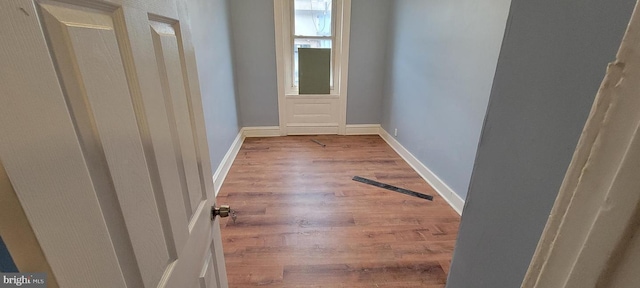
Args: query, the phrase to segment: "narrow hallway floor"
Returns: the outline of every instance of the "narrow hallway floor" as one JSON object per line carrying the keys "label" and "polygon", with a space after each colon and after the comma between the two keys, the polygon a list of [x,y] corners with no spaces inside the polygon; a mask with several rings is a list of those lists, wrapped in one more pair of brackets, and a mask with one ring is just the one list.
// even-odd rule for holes
{"label": "narrow hallway floor", "polygon": [[[217,204],[229,204],[238,214],[235,224],[230,218],[222,219],[221,226],[224,250],[230,287],[444,287],[460,222],[460,216],[379,136],[296,136],[265,138],[246,138],[217,197]],[[433,202],[353,181],[352,176],[359,176],[433,196]],[[321,146],[311,140],[317,140],[327,146]]]}

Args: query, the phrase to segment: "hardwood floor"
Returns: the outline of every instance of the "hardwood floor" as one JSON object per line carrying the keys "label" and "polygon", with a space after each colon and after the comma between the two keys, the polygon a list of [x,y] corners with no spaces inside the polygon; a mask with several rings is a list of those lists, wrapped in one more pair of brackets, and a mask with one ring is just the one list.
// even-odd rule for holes
{"label": "hardwood floor", "polygon": [[[460,218],[448,204],[378,136],[291,136],[271,138],[247,138],[244,143],[217,197],[217,204],[228,204],[238,212],[236,224],[228,217],[222,220],[222,236],[230,287],[444,287],[457,234]],[[433,202],[350,180],[355,175],[435,196]],[[315,139],[325,144],[324,148],[310,140]]]}

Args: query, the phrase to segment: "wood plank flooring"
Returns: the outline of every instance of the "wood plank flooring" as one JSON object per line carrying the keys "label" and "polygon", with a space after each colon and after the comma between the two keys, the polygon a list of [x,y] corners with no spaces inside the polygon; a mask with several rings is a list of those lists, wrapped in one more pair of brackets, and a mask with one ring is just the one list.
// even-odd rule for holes
{"label": "wood plank flooring", "polygon": [[[444,287],[457,234],[460,218],[448,204],[378,136],[290,136],[270,138],[246,138],[217,198],[217,204],[228,204],[238,212],[236,224],[227,217],[221,222],[224,251],[230,287]],[[433,202],[350,180],[355,175],[435,196]],[[315,139],[325,144],[324,148],[310,140]]]}

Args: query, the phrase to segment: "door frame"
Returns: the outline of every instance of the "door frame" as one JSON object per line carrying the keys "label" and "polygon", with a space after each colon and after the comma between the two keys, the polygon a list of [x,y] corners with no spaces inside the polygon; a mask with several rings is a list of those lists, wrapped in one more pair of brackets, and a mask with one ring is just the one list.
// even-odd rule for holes
{"label": "door frame", "polygon": [[[298,95],[297,91],[292,91],[289,77],[291,62],[287,54],[292,53],[289,44],[291,39],[289,29],[292,21],[289,11],[293,0],[274,0],[275,45],[276,53],[279,127],[281,136],[291,135],[318,134],[333,134],[346,135],[346,124],[348,79],[350,34],[351,0],[334,0],[337,5],[336,28],[340,33],[336,40],[335,49],[336,56],[334,60],[340,66],[336,71],[334,87],[329,95]],[[331,108],[337,122],[337,126],[324,126],[318,123],[292,123],[288,119],[293,110],[294,105],[317,104],[327,104],[331,103]]]}
{"label": "door frame", "polygon": [[640,181],[636,175],[640,167],[640,116],[637,109],[640,105],[640,59],[640,52],[636,49],[640,44],[640,36],[637,32],[640,28],[639,6],[636,6],[615,61],[609,65],[556,200],[522,285],[523,288],[564,287],[607,287],[631,242],[632,237],[640,228],[638,217],[640,213]]}

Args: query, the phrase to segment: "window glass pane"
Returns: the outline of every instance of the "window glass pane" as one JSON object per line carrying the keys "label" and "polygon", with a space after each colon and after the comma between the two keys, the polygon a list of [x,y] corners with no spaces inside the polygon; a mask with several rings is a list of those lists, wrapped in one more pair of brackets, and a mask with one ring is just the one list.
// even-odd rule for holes
{"label": "window glass pane", "polygon": [[[298,54],[298,48],[323,48],[332,49],[332,41],[329,39],[318,39],[294,38],[293,57],[294,70],[293,77],[293,85],[297,87],[299,82],[299,75]],[[331,73],[333,73],[333,63],[331,63]],[[331,75],[331,85],[333,85],[333,79]]]}
{"label": "window glass pane", "polygon": [[295,0],[294,3],[295,27],[294,34],[298,36],[332,36],[332,23],[331,18],[332,0]]}

